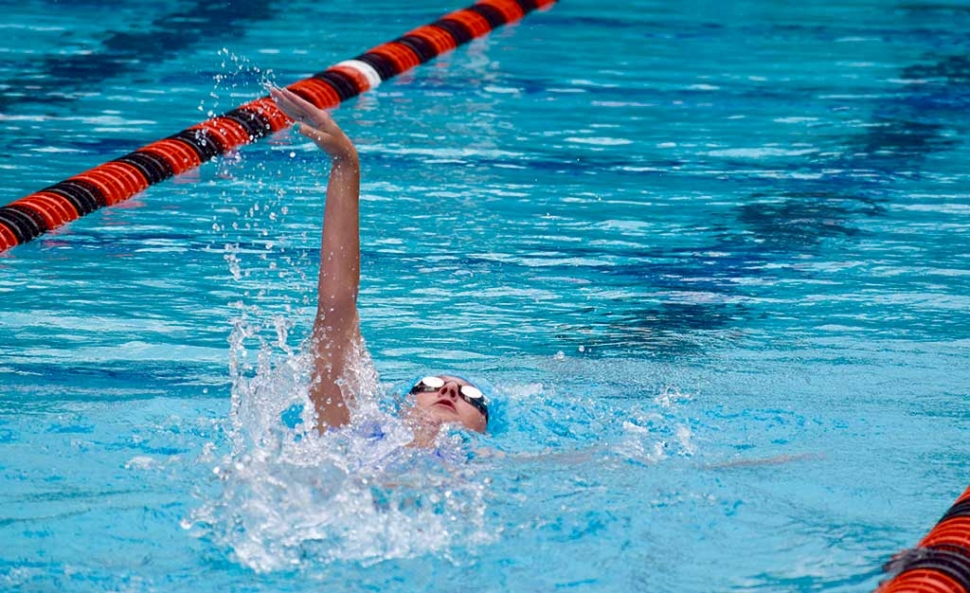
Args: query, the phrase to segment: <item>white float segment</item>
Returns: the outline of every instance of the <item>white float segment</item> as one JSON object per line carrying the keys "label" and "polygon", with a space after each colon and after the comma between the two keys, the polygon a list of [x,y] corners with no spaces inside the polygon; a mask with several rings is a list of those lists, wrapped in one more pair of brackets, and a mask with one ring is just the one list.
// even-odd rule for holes
{"label": "white float segment", "polygon": [[378,87],[382,81],[382,80],[378,72],[371,66],[363,61],[351,59],[352,60],[346,60],[338,63],[337,66],[346,66],[354,69],[360,72],[368,81],[371,89]]}

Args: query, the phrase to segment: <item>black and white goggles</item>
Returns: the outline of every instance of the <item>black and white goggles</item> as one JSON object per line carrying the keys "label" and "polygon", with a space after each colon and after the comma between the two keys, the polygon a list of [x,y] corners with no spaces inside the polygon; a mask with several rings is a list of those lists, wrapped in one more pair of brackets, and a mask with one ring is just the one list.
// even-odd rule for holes
{"label": "black and white goggles", "polygon": [[[488,411],[483,392],[473,385],[467,384],[459,387],[458,392],[464,400],[482,413],[488,422]],[[445,385],[446,381],[440,377],[434,376],[427,376],[420,380],[410,391],[411,394],[436,391]]]}

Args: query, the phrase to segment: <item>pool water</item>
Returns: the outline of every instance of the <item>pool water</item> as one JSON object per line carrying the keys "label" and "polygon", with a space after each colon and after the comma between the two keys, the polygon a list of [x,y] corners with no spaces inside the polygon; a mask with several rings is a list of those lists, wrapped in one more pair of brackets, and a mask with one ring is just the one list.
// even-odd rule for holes
{"label": "pool water", "polygon": [[[879,583],[883,561],[919,540],[967,485],[970,355],[970,146],[970,8],[955,2],[591,2],[571,0],[450,53],[341,106],[334,115],[358,145],[362,159],[362,325],[381,383],[369,411],[388,423],[394,395],[426,373],[453,370],[488,382],[496,415],[488,436],[445,435],[437,455],[384,444],[378,452],[359,432],[320,440],[298,427],[305,376],[300,351],[312,319],[326,165],[312,145],[286,131],[0,255],[0,589],[26,591],[362,591],[870,591]],[[60,3],[35,0],[7,7],[0,44],[0,205],[263,95],[262,81],[289,84],[465,6],[441,0],[294,2]]]}

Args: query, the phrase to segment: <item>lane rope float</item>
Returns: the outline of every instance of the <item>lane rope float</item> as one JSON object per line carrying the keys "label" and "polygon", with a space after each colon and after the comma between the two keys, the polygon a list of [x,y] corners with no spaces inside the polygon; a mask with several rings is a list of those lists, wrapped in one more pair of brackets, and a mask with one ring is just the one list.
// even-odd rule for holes
{"label": "lane rope float", "polygon": [[935,526],[913,549],[902,552],[887,564],[886,570],[894,574],[891,579],[880,584],[875,593],[970,593],[970,488],[966,489]]}
{"label": "lane rope float", "polygon": [[[217,156],[280,130],[293,123],[267,95],[225,113],[24,197],[0,208],[0,252],[21,244],[103,207],[117,204],[157,183],[195,168]],[[331,108],[348,99],[376,87],[382,82],[411,69],[506,24],[516,22],[532,11],[550,7],[558,0],[481,0],[474,5],[450,13],[432,23],[415,29],[396,39],[378,46],[353,59],[342,61],[324,71],[292,84],[288,88],[320,108]]]}

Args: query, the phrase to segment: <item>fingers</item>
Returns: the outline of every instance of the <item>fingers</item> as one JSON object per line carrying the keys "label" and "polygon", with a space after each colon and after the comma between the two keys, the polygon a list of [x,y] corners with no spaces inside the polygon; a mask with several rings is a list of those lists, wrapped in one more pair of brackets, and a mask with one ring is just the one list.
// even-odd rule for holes
{"label": "fingers", "polygon": [[275,87],[270,87],[269,92],[277,104],[286,115],[295,121],[303,121],[307,119],[307,112],[292,98],[297,96],[287,89],[282,89]]}
{"label": "fingers", "polygon": [[287,88],[275,88],[270,91],[275,95],[282,98],[303,113],[310,114],[319,110],[318,108]]}
{"label": "fingers", "polygon": [[316,108],[288,89],[271,87],[270,94],[278,105],[290,119],[299,122],[304,122],[310,120],[312,111]]}
{"label": "fingers", "polygon": [[332,120],[326,112],[307,101],[292,91],[286,88],[270,87],[269,92],[286,115],[295,121],[312,125],[319,128],[325,128],[333,125]]}

